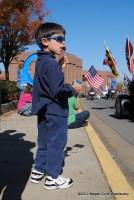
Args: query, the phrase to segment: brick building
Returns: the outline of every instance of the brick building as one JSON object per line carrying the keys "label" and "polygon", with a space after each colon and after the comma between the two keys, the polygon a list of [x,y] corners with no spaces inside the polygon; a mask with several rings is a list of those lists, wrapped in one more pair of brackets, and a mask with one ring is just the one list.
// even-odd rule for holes
{"label": "brick building", "polygon": [[[65,83],[68,83],[71,84],[75,78],[76,79],[82,80],[82,60],[71,54],[66,53],[69,61],[65,68],[64,67],[63,71],[65,75]],[[29,56],[33,53],[29,52],[25,52],[21,54],[15,58],[12,62],[10,66],[9,75],[10,82],[11,81],[16,81],[16,71],[18,64],[19,60],[26,60],[28,56]],[[37,60],[33,61],[30,65],[31,70],[30,71],[32,78],[34,75],[35,67],[35,63],[36,61]],[[56,58],[58,60],[62,57],[60,56]]]}
{"label": "brick building", "polygon": [[[82,77],[84,76],[87,71],[82,69],[82,59],[78,58],[74,55],[67,53],[66,52],[69,61],[65,68],[63,70],[65,77],[65,83],[67,83],[71,84],[73,81],[74,80],[78,79],[78,80],[82,81]],[[15,57],[11,64],[10,63],[9,76],[9,80],[12,81],[16,81],[16,71],[18,64],[19,61],[22,60],[26,60],[28,56],[29,56],[34,52],[23,52],[23,53]],[[102,87],[106,88],[106,84],[109,88],[110,84],[110,80],[112,80],[116,81],[116,77],[110,72],[106,71],[98,71],[97,69],[98,74],[104,79],[104,83],[103,81]],[[30,63],[31,68],[30,72],[32,77],[34,76],[35,66],[35,64],[36,60],[34,61],[32,61],[31,65]],[[86,84],[86,82],[83,82],[83,92],[86,93],[89,89]],[[0,75],[0,80],[5,78],[4,72],[3,71]],[[55,59],[59,60],[63,55],[59,56]]]}

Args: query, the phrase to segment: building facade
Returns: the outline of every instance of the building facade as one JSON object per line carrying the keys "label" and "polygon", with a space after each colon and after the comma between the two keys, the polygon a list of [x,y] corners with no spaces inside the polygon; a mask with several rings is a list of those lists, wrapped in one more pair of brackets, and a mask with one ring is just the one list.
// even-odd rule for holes
{"label": "building facade", "polygon": [[[82,59],[78,58],[75,56],[71,54],[66,53],[66,54],[68,58],[68,62],[63,70],[63,71],[65,75],[65,83],[71,84],[73,81],[73,80],[77,79],[82,81]],[[10,66],[9,73],[9,80],[12,81],[16,81],[16,71],[18,64],[20,60],[24,60],[24,61],[34,52],[25,52],[15,57]],[[35,61],[31,62],[30,67],[30,72],[32,77],[34,77],[35,65],[36,59]],[[64,55],[56,57],[57,61],[63,56]]]}
{"label": "building facade", "polygon": [[[67,53],[66,54],[68,58],[68,62],[63,70],[65,78],[65,83],[72,84],[73,81],[77,79],[78,80],[82,81],[84,75],[86,74],[87,70],[83,70],[82,67],[82,59],[79,58],[74,55]],[[16,81],[16,70],[18,66],[18,64],[20,60],[24,60],[25,61],[30,55],[34,53],[35,52],[24,52],[19,55],[15,57],[10,65],[9,72],[9,80],[12,81]],[[98,71],[97,69],[98,74],[104,79],[104,81],[102,85],[103,88],[110,87],[110,81],[112,80],[116,81],[116,78],[111,72],[107,71]],[[34,77],[35,65],[36,60],[34,61],[32,61],[30,65],[30,72],[32,77]],[[83,87],[83,93],[87,93],[87,92],[89,89],[85,81],[82,83]],[[3,71],[0,75],[0,80],[1,80],[5,78],[4,72]],[[62,58],[63,55],[56,57],[57,61]]]}

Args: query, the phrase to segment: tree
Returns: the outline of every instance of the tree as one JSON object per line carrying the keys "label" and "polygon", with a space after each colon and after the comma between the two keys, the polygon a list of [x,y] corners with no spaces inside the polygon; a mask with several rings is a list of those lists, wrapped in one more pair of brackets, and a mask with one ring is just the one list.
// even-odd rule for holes
{"label": "tree", "polygon": [[2,9],[9,0],[0,0],[0,9]]}
{"label": "tree", "polygon": [[49,14],[49,11],[47,10],[46,9],[44,13],[44,6],[45,4],[43,0],[10,0],[3,8],[0,12],[0,32],[1,44],[0,55],[5,68],[5,76],[6,80],[9,80],[9,66],[11,62],[16,55],[21,53],[25,51],[27,49],[26,45],[34,44],[35,42],[34,37],[34,33],[35,29],[39,26],[40,22],[41,24],[44,20],[45,16]]}

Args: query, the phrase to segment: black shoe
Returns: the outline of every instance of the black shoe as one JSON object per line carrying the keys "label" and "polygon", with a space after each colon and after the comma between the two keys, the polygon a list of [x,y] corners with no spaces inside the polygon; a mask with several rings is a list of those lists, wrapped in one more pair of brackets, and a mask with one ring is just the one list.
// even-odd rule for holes
{"label": "black shoe", "polygon": [[82,125],[82,127],[84,127],[88,125],[88,121],[85,121]]}

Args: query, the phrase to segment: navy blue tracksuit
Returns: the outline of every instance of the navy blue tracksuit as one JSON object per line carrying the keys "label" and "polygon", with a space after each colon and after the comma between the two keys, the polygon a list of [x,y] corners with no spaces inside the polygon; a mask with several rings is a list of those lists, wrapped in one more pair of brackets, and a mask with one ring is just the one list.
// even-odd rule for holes
{"label": "navy blue tracksuit", "polygon": [[75,90],[70,86],[64,86],[64,75],[61,68],[57,62],[54,55],[52,53],[43,51],[38,51],[38,57],[35,68],[35,73],[33,87],[32,115],[38,115],[38,147],[35,160],[35,169],[40,172],[45,172],[47,176],[51,176],[56,179],[61,172],[62,168],[62,164],[64,157],[64,148],[66,144],[67,140],[67,134],[68,126],[67,128],[68,112],[68,98],[75,95]]}

